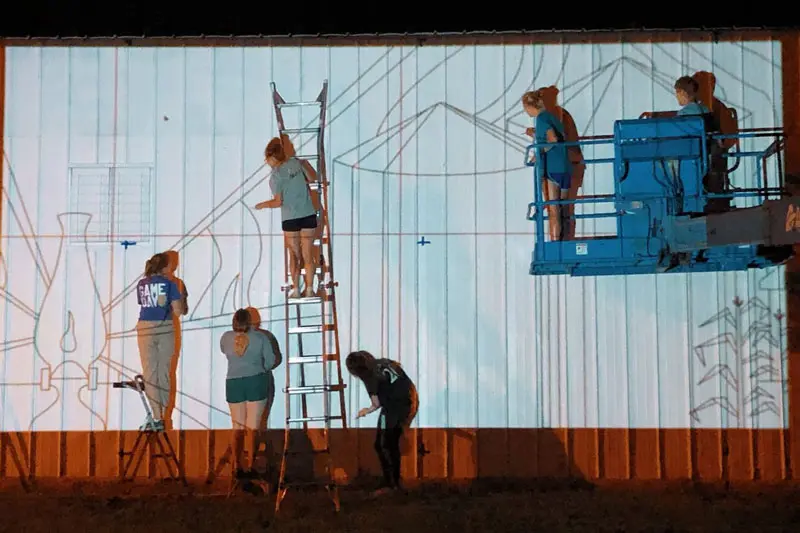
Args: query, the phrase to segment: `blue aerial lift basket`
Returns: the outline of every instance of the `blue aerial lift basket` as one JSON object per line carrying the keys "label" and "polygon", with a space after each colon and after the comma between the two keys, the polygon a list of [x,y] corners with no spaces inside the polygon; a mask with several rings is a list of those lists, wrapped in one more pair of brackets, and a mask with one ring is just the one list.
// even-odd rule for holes
{"label": "blue aerial lift basket", "polygon": [[[614,158],[584,159],[586,165],[613,165],[613,193],[544,201],[541,183],[534,178],[535,200],[529,204],[528,219],[534,221],[536,239],[530,270],[531,275],[597,276],[683,272],[739,271],[780,265],[792,256],[793,244],[800,242],[800,197],[790,195],[784,186],[782,168],[783,133],[778,129],[743,130],[734,135],[721,135],[709,130],[710,118],[702,116],[681,116],[669,118],[652,118],[615,121],[613,137],[563,143],[568,146],[592,146],[599,148],[613,144]],[[614,219],[616,227],[615,235],[576,236],[570,240],[545,241],[546,206],[575,204],[575,219]],[[731,187],[728,179],[746,158],[755,158],[753,187]],[[718,147],[721,139],[772,141],[763,150],[726,152]],[[526,149],[526,166],[536,165],[533,155],[548,144],[532,144]],[[723,185],[712,193],[703,183],[713,172]],[[769,182],[768,167],[776,168],[774,183]],[[731,205],[739,202],[751,205],[743,206]]]}

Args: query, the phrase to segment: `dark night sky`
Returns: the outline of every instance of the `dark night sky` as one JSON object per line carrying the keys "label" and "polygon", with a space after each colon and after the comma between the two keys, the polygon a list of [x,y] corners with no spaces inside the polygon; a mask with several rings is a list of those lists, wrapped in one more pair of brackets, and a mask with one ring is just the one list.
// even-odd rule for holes
{"label": "dark night sky", "polygon": [[394,33],[527,30],[548,29],[574,30],[583,29],[738,27],[778,27],[787,25],[785,13],[702,8],[693,7],[690,14],[677,12],[678,3],[666,3],[654,14],[644,14],[638,1],[633,17],[610,18],[614,14],[626,11],[624,2],[615,2],[577,12],[573,7],[566,13],[548,10],[546,3],[529,9],[535,14],[525,17],[525,3],[518,3],[519,9],[498,11],[487,9],[491,4],[479,2],[474,9],[465,9],[466,3],[457,3],[458,8],[423,11],[426,5],[413,2],[368,2],[366,8],[358,9],[345,2],[325,2],[320,9],[311,8],[308,2],[299,10],[294,3],[262,2],[181,2],[166,0],[160,2],[39,0],[16,0],[0,17],[0,36],[23,37],[138,35],[274,35],[332,33]]}

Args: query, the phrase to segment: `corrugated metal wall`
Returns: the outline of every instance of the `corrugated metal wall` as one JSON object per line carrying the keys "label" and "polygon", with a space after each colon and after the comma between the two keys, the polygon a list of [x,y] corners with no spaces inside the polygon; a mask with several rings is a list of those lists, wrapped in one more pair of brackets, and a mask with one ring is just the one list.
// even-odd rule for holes
{"label": "corrugated metal wall", "polygon": [[[782,120],[780,44],[763,41],[626,44],[303,48],[13,48],[7,49],[3,221],[3,296],[0,313],[3,335],[0,369],[3,430],[135,429],[143,414],[137,398],[110,388],[108,384],[141,368],[134,333],[137,305],[130,288],[150,254],[173,246],[182,253],[179,273],[192,294],[193,310],[184,322],[174,425],[185,430],[231,426],[224,395],[225,362],[217,343],[237,306],[255,305],[282,340],[282,242],[278,214],[252,211],[253,204],[270,196],[261,168],[265,143],[277,132],[268,87],[273,80],[286,100],[314,99],[326,78],[330,80],[328,149],[342,350],[366,349],[401,361],[420,388],[419,427],[482,428],[602,427],[613,428],[786,427],[784,290],[782,269],[741,274],[705,274],[571,279],[528,276],[533,227],[524,217],[532,195],[532,173],[521,165],[527,124],[518,100],[527,88],[554,85],[582,135],[610,134],[615,119],[636,117],[644,111],[677,107],[671,86],[676,77],[704,69],[717,75],[716,96],[739,111],[740,127],[776,127]],[[583,192],[602,193],[610,187],[610,168],[589,168]],[[361,385],[349,389],[349,418],[367,399]],[[737,172],[737,184],[753,181],[756,168],[745,164]],[[269,425],[280,427],[284,409],[278,400]],[[583,235],[608,231],[598,223],[578,228]],[[42,367],[53,369],[48,391],[42,382]],[[97,369],[98,390],[88,390],[93,367]],[[111,188],[108,167],[118,168]]]}

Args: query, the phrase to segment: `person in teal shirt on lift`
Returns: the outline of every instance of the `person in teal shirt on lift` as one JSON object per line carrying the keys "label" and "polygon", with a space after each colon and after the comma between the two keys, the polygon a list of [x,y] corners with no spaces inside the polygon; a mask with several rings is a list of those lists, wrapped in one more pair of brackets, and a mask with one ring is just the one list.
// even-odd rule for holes
{"label": "person in teal shirt on lift", "polygon": [[[703,116],[706,120],[706,126],[709,133],[720,133],[721,127],[708,106],[698,99],[699,85],[695,78],[688,76],[682,76],[676,80],[674,87],[676,99],[681,107],[677,111],[652,113],[653,112],[644,113],[641,118],[681,116]],[[722,140],[708,138],[707,147],[710,163],[709,171],[702,177],[702,186],[707,193],[720,194],[725,192],[727,181],[727,164],[725,159],[722,155],[725,150]],[[730,208],[730,199],[717,197],[707,199],[704,212],[724,212]],[[670,163],[670,171],[673,179],[677,180],[679,176],[679,162],[673,159]]]}
{"label": "person in teal shirt on lift", "polygon": [[677,116],[706,115],[711,113],[710,109],[702,102],[698,99],[699,85],[697,81],[693,78],[688,76],[682,76],[676,80],[674,87],[676,100],[681,107],[676,111],[643,112],[639,118],[667,118]]}
{"label": "person in teal shirt on lift", "polygon": [[[563,200],[568,198],[571,183],[572,167],[568,154],[568,148],[562,144],[557,144],[536,149],[536,176],[538,181],[547,187],[547,197],[551,200]],[[535,119],[534,140],[536,144],[554,143],[564,143],[565,131],[562,123],[556,116],[545,109],[543,95],[541,90],[527,92],[523,95],[522,100],[523,107],[527,114]],[[551,229],[550,233],[558,240],[563,240],[565,231],[569,226],[569,221],[564,219],[569,217],[569,211],[566,206],[552,205],[548,210],[548,219]]]}
{"label": "person in teal shirt on lift", "polygon": [[681,108],[677,112],[677,116],[706,115],[711,113],[710,109],[703,103],[698,100],[697,95],[699,90],[699,86],[696,80],[688,76],[683,76],[676,81],[674,86],[676,97]]}

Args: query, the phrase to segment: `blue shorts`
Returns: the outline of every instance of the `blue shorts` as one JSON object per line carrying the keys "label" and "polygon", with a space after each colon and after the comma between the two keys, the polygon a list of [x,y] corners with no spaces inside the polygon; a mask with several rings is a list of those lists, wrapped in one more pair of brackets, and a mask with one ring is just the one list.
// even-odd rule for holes
{"label": "blue shorts", "polygon": [[571,174],[567,173],[553,173],[547,175],[547,179],[552,182],[558,185],[562,190],[566,190],[570,188],[571,178]]}

